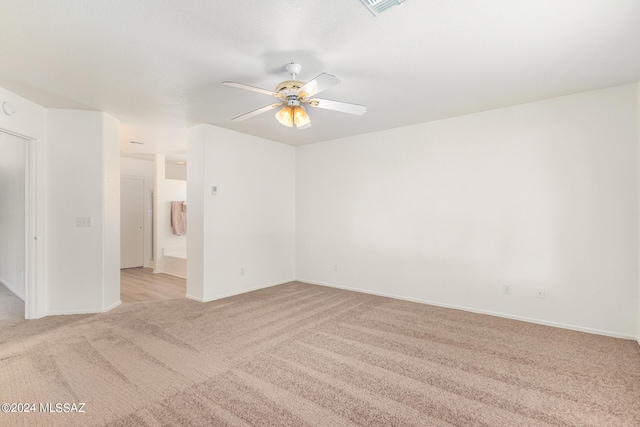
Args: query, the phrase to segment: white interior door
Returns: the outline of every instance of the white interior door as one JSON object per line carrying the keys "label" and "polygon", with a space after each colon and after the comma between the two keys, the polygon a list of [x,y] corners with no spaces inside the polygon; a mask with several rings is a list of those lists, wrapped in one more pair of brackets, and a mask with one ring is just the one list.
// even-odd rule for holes
{"label": "white interior door", "polygon": [[144,264],[144,180],[136,178],[121,178],[121,268],[127,268],[142,267]]}

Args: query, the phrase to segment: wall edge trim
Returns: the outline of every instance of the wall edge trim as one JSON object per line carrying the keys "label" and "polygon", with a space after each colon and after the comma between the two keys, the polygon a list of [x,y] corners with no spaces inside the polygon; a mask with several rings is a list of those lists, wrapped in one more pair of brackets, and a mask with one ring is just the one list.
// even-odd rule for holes
{"label": "wall edge trim", "polygon": [[103,312],[106,312],[111,310],[122,304],[121,301],[122,300],[119,300],[110,305],[105,308],[104,308]]}

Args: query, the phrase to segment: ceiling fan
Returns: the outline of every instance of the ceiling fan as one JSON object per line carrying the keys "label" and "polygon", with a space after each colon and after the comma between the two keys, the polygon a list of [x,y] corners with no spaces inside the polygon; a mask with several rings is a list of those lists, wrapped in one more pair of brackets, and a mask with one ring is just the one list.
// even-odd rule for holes
{"label": "ceiling fan", "polygon": [[304,129],[311,126],[310,119],[303,105],[358,115],[366,113],[366,106],[344,102],[315,98],[315,95],[340,83],[338,78],[330,74],[322,73],[307,83],[295,79],[301,70],[301,65],[293,62],[284,65],[291,78],[278,84],[274,91],[230,81],[223,82],[224,85],[265,94],[278,98],[279,102],[265,106],[233,118],[232,121],[242,121],[274,109],[282,107],[276,114],[277,121],[290,128],[295,124],[298,129]]}

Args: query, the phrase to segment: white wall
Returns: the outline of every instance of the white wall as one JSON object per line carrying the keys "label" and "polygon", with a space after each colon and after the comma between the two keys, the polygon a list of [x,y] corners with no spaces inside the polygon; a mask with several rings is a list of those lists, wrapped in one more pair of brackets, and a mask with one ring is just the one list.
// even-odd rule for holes
{"label": "white wall", "polygon": [[[636,85],[627,85],[445,120],[299,147],[296,166],[297,279],[473,310],[626,337],[636,337],[638,305],[638,118],[636,114]],[[546,299],[536,299],[536,287],[545,287]],[[511,295],[502,294],[504,283],[513,286]]]}
{"label": "white wall", "polygon": [[144,220],[144,267],[153,266],[152,255],[152,213],[153,209],[152,198],[152,194],[154,191],[154,162],[149,160],[144,160],[120,157],[120,171],[121,177],[133,177],[142,178],[144,182],[144,209],[145,213]]}
{"label": "white wall", "polygon": [[[49,314],[59,314],[85,312],[99,312],[117,305],[119,300],[119,152],[117,122],[105,113],[86,111],[64,110],[47,110],[46,119],[47,128],[46,173],[47,269]],[[76,217],[92,217],[93,227],[76,227]]]}
{"label": "white wall", "polygon": [[165,178],[175,180],[182,180],[187,181],[187,168],[185,164],[178,164],[169,162],[165,162]]}
{"label": "white wall", "polygon": [[25,154],[28,142],[24,139],[0,131],[0,282],[20,298],[25,300],[25,229],[26,225],[25,216]]}
{"label": "white wall", "polygon": [[[295,242],[295,148],[268,140],[208,125],[200,125],[188,131],[189,152],[188,157],[188,276],[187,285],[188,295],[197,299],[211,300],[279,283],[283,283],[294,279]],[[193,269],[203,271],[201,281],[194,283],[199,277],[192,274]],[[191,255],[202,248],[202,260]],[[217,195],[211,195],[211,186],[217,186]]]}
{"label": "white wall", "polygon": [[[638,82],[637,87],[637,96],[636,98],[637,102],[636,106],[638,133],[637,131],[638,147],[639,147],[638,151],[640,156],[640,82]],[[639,278],[637,296],[637,305],[638,309],[637,318],[637,331],[636,335],[638,343],[640,344],[640,270],[639,270]],[[640,181],[640,158],[639,156],[638,163],[638,176]],[[638,219],[640,223],[640,203],[638,209]],[[640,258],[638,260],[638,265],[639,269],[640,269]],[[639,253],[640,251],[640,240],[639,242]],[[639,192],[640,190],[640,182],[639,184]],[[639,204],[640,202],[640,195],[639,197]],[[640,224],[639,227],[640,230]]]}
{"label": "white wall", "polygon": [[0,129],[21,135],[31,139],[35,139],[44,140],[45,134],[45,117],[46,109],[20,96],[0,87],[0,105],[4,102],[8,102],[15,107],[15,113],[10,116],[0,112]]}
{"label": "white wall", "polygon": [[205,200],[209,195],[205,190],[205,167],[206,163],[204,158],[205,148],[205,125],[201,125],[189,129],[187,133],[188,152],[187,185],[187,196],[188,200],[187,219],[189,237],[187,243],[187,274],[186,293],[187,297],[200,301],[205,301],[205,284],[204,273],[205,259],[204,255],[205,247],[204,233],[209,224],[208,220],[205,224],[204,210]]}
{"label": "white wall", "polygon": [[119,123],[116,119],[106,114],[102,114],[102,198],[102,206],[104,214],[103,233],[103,301],[102,311],[106,311],[120,304],[120,180]]}

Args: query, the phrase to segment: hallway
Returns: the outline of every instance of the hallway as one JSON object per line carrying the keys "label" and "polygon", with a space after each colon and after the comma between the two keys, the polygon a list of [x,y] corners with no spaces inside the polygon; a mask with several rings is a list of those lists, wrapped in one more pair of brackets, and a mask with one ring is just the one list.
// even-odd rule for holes
{"label": "hallway", "polygon": [[122,304],[136,302],[185,298],[186,294],[186,281],[185,279],[165,274],[154,274],[151,269],[141,268],[121,269],[121,300]]}

